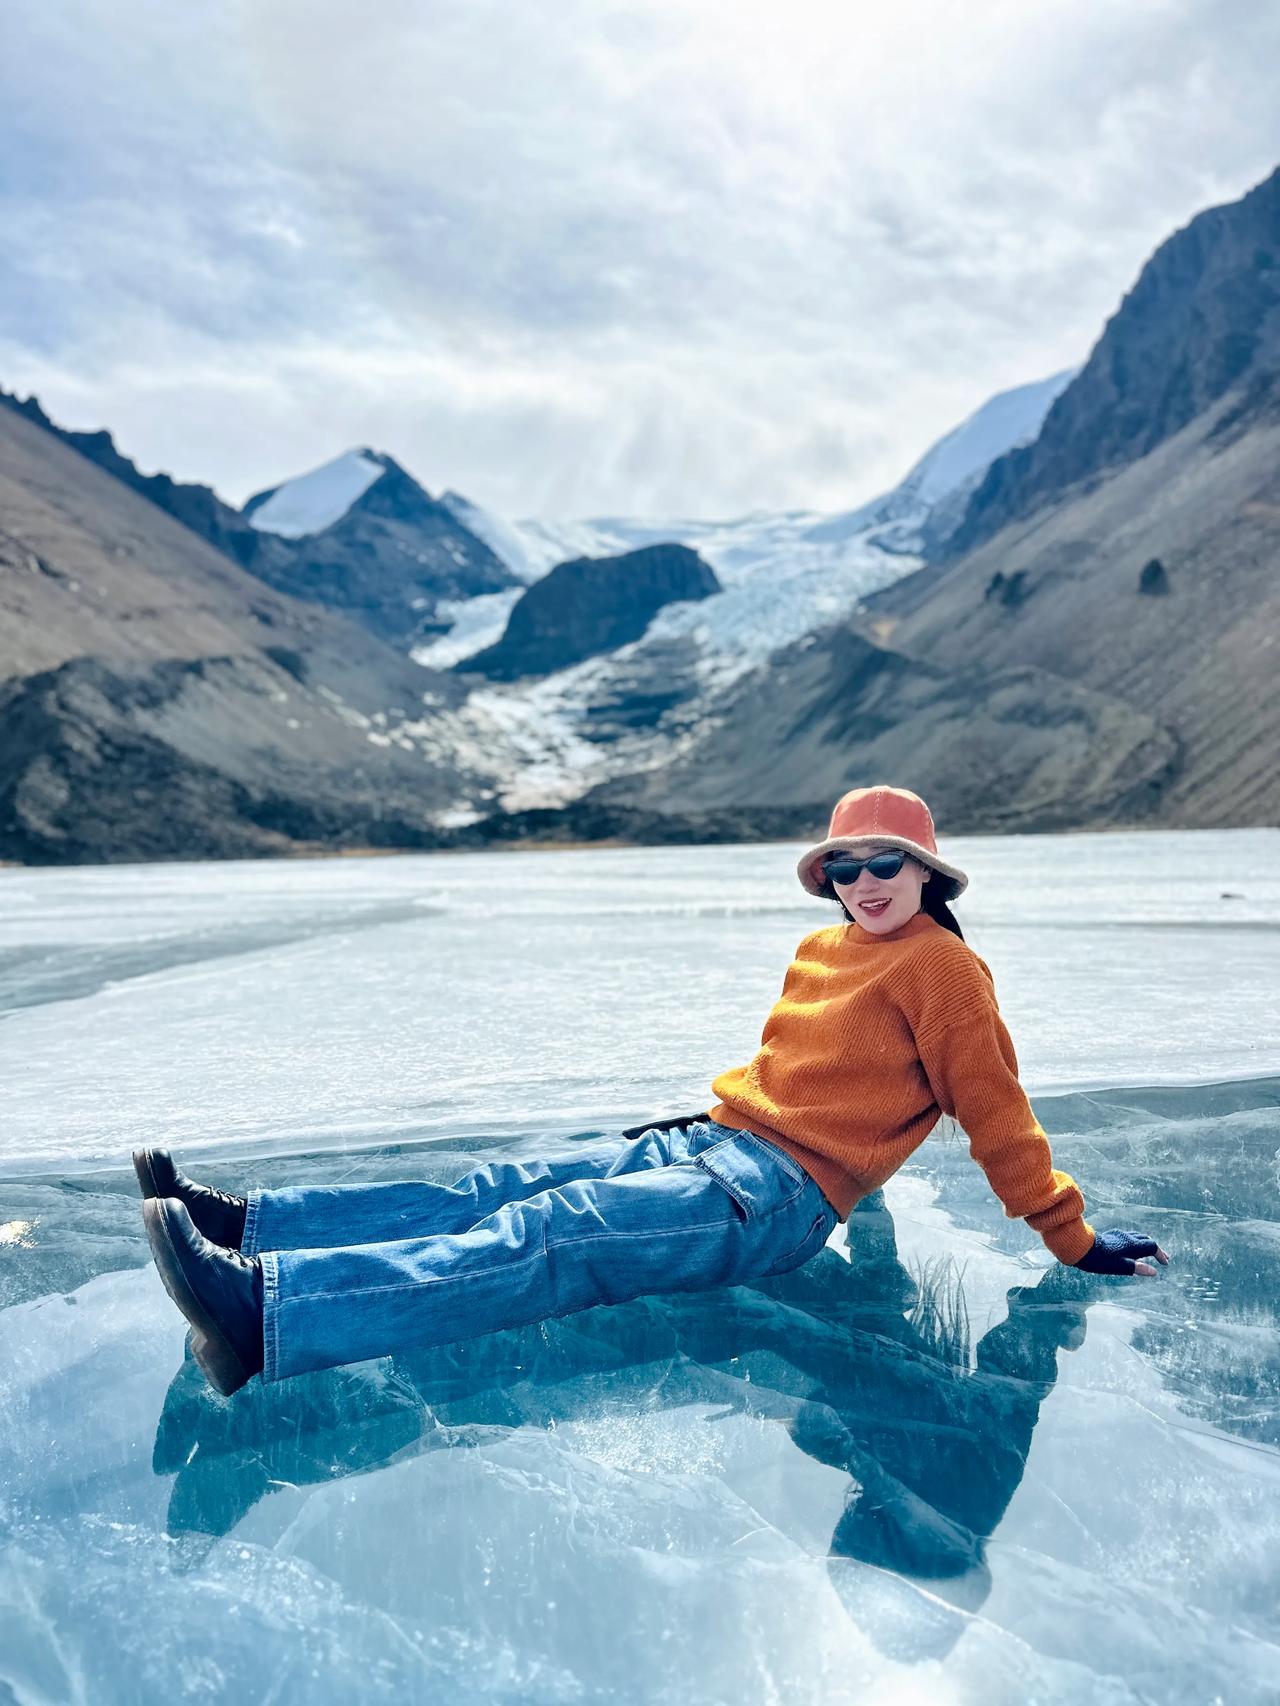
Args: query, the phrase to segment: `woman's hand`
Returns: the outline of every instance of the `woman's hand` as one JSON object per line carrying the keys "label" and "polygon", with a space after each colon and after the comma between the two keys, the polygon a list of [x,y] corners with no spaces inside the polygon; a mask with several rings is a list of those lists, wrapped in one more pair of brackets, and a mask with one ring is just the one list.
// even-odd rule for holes
{"label": "woman's hand", "polygon": [[1154,1241],[1132,1230],[1110,1229],[1095,1234],[1094,1246],[1072,1266],[1085,1271],[1095,1273],[1154,1276],[1158,1270],[1148,1262],[1133,1259],[1154,1256],[1164,1265],[1171,1259]]}

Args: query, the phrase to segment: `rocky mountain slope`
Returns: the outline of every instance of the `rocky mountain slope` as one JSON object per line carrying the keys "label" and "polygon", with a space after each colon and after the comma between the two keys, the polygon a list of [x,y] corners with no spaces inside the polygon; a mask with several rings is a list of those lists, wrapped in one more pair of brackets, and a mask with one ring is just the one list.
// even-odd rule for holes
{"label": "rocky mountain slope", "polygon": [[1042,507],[1028,521],[1015,522],[957,562],[921,603],[900,616],[869,600],[868,628],[897,650],[938,667],[967,667],[977,657],[992,669],[1029,665],[1113,698],[1158,721],[1179,754],[1152,811],[1153,822],[1198,826],[1280,823],[1280,657],[1280,421],[1258,422],[1241,433],[1220,430],[1238,403],[1231,395],[1148,455],[1102,482],[1091,492]]}
{"label": "rocky mountain slope", "polygon": [[951,557],[971,550],[1015,520],[1149,454],[1232,393],[1233,408],[1218,415],[1220,433],[1274,416],[1280,403],[1280,175],[1280,168],[1237,202],[1203,211],[1159,246],[1105,328],[1083,369],[1052,407],[1035,442],[993,461],[945,549]]}
{"label": "rocky mountain slope", "polygon": [[34,862],[239,856],[286,851],[298,843],[436,845],[436,816],[473,777],[453,743],[434,751],[425,735],[390,738],[396,715],[429,727],[466,695],[450,676],[425,670],[352,623],[273,591],[162,510],[16,409],[0,410],[0,857]]}
{"label": "rocky mountain slope", "polygon": [[0,409],[17,413],[133,491],[252,572],[281,553],[278,541],[253,529],[237,509],[223,502],[211,488],[197,483],[175,481],[169,474],[144,475],[133,461],[119,451],[109,430],[83,431],[65,428],[51,419],[34,396],[23,399],[0,388]]}
{"label": "rocky mountain slope", "polygon": [[[117,449],[110,431],[81,432],[57,426],[34,398],[21,399],[0,389],[0,408],[22,415],[228,556],[256,578],[295,598],[344,611],[372,632],[403,649],[450,626],[436,617],[437,606],[522,584],[501,558],[444,504],[433,499],[393,459],[370,450],[353,451],[332,465],[253,497],[242,512],[223,502],[209,486],[175,481],[168,474],[145,475]],[[347,501],[334,506],[332,494],[346,472],[349,482]],[[351,481],[356,466],[365,472]]]}
{"label": "rocky mountain slope", "polygon": [[938,667],[963,667],[980,657],[992,667],[1032,666],[1112,697],[1157,720],[1177,746],[1178,759],[1153,810],[1155,822],[1185,825],[1263,824],[1280,822],[1280,575],[1280,178],[1278,173],[1233,205],[1209,210],[1159,248],[1109,324],[1079,377],[1053,406],[1038,443],[995,464],[973,498],[958,539],[971,546],[866,599],[863,632]]}
{"label": "rocky mountain slope", "polygon": [[822,833],[832,802],[847,788],[888,777],[921,793],[951,833],[1064,829],[1090,822],[1139,819],[1151,811],[1178,759],[1177,742],[1155,719],[1113,697],[1013,662],[994,669],[983,660],[948,667],[904,655],[839,625],[773,656],[766,675],[743,677],[719,699],[714,720],[662,766],[601,781],[584,794],[575,809],[606,823],[610,813],[736,814],[743,835]]}

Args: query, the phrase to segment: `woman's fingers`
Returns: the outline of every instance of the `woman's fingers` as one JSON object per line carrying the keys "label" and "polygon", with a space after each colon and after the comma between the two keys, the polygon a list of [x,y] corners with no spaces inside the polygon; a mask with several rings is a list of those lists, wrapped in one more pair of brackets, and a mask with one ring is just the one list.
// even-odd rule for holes
{"label": "woman's fingers", "polygon": [[[1170,1259],[1154,1239],[1146,1238],[1134,1238],[1131,1243],[1129,1252],[1132,1256],[1140,1258],[1154,1257],[1163,1265],[1167,1265]],[[1136,1272],[1153,1276],[1157,1271],[1148,1261],[1139,1260],[1135,1267]]]}
{"label": "woman's fingers", "polygon": [[[1155,1277],[1159,1270],[1148,1261],[1143,1259],[1139,1259],[1133,1262],[1132,1270],[1134,1274]],[[1168,1264],[1170,1258],[1159,1246],[1152,1243],[1152,1254],[1163,1264]]]}

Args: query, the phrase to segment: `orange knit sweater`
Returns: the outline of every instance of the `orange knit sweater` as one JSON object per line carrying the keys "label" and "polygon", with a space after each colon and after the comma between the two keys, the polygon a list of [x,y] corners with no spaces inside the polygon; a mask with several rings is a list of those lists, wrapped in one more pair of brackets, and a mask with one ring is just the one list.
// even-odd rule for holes
{"label": "orange knit sweater", "polygon": [[820,929],[802,940],[764,1027],[760,1049],[749,1063],[723,1072],[711,1082],[718,1101],[707,1116],[770,1140],[806,1167],[843,1220],[860,1199],[883,1184],[921,1144],[943,1112],[956,1117],[970,1141],[970,1154],[980,1164],[1010,1218],[1025,1218],[1060,1262],[1074,1263],[1092,1247],[1095,1230],[1083,1219],[1084,1198],[1070,1175],[1053,1168],[1048,1142],[1018,1080],[1015,1050],[999,1012],[990,969],[967,944],[922,910],[894,931],[878,936],[856,922]]}

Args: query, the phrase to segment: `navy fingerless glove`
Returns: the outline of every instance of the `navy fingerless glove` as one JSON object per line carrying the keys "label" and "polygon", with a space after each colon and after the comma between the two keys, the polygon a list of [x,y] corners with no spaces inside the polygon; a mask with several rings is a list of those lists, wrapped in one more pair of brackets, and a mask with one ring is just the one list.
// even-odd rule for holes
{"label": "navy fingerless glove", "polygon": [[1110,1229],[1095,1233],[1095,1243],[1085,1255],[1072,1265],[1087,1272],[1110,1274],[1134,1274],[1136,1270],[1134,1258],[1154,1257],[1158,1247],[1155,1241],[1131,1230]]}

